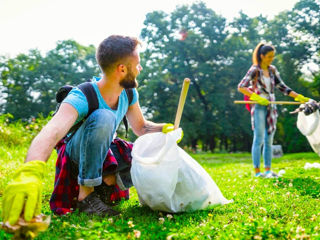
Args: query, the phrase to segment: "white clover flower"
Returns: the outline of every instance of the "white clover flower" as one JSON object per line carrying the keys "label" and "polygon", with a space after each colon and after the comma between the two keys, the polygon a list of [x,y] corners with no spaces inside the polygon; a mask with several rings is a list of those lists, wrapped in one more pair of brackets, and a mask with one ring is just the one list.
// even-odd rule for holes
{"label": "white clover flower", "polygon": [[142,233],[138,230],[134,230],[133,233],[134,231],[134,237],[136,238],[140,238],[141,234]]}
{"label": "white clover flower", "polygon": [[164,223],[165,219],[162,217],[159,218],[159,223],[162,224]]}
{"label": "white clover flower", "polygon": [[166,215],[169,220],[173,218],[174,217],[170,214],[168,214]]}
{"label": "white clover flower", "polygon": [[296,233],[305,232],[305,229],[300,226],[297,226]]}
{"label": "white clover flower", "polygon": [[128,221],[128,224],[129,228],[133,228],[135,226],[132,221]]}
{"label": "white clover flower", "polygon": [[251,216],[248,216],[248,220],[249,222],[253,222],[254,220],[255,219]]}
{"label": "white clover flower", "polygon": [[167,240],[172,240],[172,238],[176,235],[168,235],[166,239]]}
{"label": "white clover flower", "polygon": [[267,212],[266,208],[262,207],[258,208],[263,212],[266,213]]}

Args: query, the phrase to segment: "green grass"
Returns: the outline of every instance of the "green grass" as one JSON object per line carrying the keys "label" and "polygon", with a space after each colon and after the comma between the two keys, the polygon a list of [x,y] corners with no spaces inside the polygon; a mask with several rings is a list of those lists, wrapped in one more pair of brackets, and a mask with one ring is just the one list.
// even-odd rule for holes
{"label": "green grass", "polygon": [[[120,217],[109,218],[89,217],[85,215],[73,214],[65,216],[52,216],[51,225],[47,231],[39,235],[36,239],[133,239],[140,234],[140,239],[320,239],[320,169],[313,169],[307,170],[303,168],[306,162],[320,162],[320,158],[315,153],[300,153],[298,154],[286,154],[282,157],[273,160],[273,170],[277,172],[283,168],[286,172],[281,179],[258,179],[253,177],[250,154],[192,154],[192,157],[198,161],[212,177],[219,187],[226,198],[234,199],[234,203],[222,206],[215,206],[205,210],[188,213],[172,214],[172,218],[165,213],[155,212],[146,207],[140,206],[135,188],[130,189],[130,200],[121,202],[116,208],[123,213]],[[0,199],[5,186],[10,180],[13,172],[23,161],[27,150],[27,146],[5,147],[0,148]],[[44,182],[43,203],[43,213],[51,214],[48,203],[53,186],[54,176],[54,163],[57,155],[53,153],[47,165],[47,174]],[[10,239],[11,236],[0,229],[0,239]]]}

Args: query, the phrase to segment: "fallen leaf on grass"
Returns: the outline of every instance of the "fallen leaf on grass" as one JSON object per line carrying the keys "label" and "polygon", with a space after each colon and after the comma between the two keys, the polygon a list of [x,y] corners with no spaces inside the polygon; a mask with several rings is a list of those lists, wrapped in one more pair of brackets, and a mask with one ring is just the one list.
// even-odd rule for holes
{"label": "fallen leaf on grass", "polygon": [[42,214],[41,214],[33,218],[30,222],[26,222],[23,217],[20,217],[18,221],[15,225],[10,225],[9,222],[1,223],[2,229],[9,233],[14,234],[13,239],[17,240],[20,239],[32,239],[36,237],[39,233],[40,232],[46,231],[50,224],[51,218],[50,216],[46,216]]}

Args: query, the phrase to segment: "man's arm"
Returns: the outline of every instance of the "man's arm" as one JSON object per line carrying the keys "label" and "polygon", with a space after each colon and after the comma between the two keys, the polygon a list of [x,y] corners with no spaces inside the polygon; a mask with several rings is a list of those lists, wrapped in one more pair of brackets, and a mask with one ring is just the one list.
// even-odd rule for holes
{"label": "man's arm", "polygon": [[35,216],[39,215],[41,212],[41,192],[44,173],[45,163],[51,154],[53,148],[57,142],[66,135],[68,131],[76,120],[78,115],[77,111],[70,105],[64,102],[60,107],[57,113],[34,139],[29,149],[25,163],[21,165],[14,175],[12,180],[5,189],[3,195],[3,206],[2,217],[4,222],[9,222],[9,224],[14,225],[18,220],[22,213],[23,213],[25,221],[30,221]]}
{"label": "man's arm", "polygon": [[134,133],[138,136],[140,136],[148,133],[157,132],[161,132],[163,127],[166,123],[159,123],[161,124],[154,123],[145,119],[143,115],[138,100],[136,103],[129,107],[126,115]]}
{"label": "man's arm", "polygon": [[58,111],[55,115],[40,132],[33,140],[29,149],[25,162],[28,162],[34,160],[40,160],[46,162],[50,156],[53,149],[57,142],[64,137],[75,122],[78,116],[78,113],[74,107],[67,103],[62,103]]}

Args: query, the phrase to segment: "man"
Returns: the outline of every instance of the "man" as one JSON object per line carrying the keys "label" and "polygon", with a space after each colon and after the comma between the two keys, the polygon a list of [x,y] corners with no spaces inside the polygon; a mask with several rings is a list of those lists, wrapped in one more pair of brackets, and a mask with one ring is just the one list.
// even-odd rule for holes
{"label": "man", "polygon": [[[97,50],[96,58],[103,74],[101,79],[92,83],[97,95],[100,107],[90,115],[67,143],[66,152],[73,164],[79,172],[77,177],[79,186],[78,205],[80,211],[97,214],[103,216],[120,214],[100,200],[94,189],[103,182],[108,186],[113,185],[117,182],[115,173],[102,176],[102,166],[107,154],[116,130],[125,114],[135,134],[139,136],[148,133],[161,131],[166,132],[173,130],[172,124],[157,124],[146,120],[143,116],[139,105],[137,91],[133,89],[133,99],[130,106],[126,93],[124,89],[136,88],[138,84],[136,78],[142,69],[140,62],[138,47],[139,42],[136,38],[113,35],[102,41]],[[88,104],[85,95],[76,87],[69,94],[63,102],[55,115],[34,139],[31,144],[25,162],[15,174],[12,181],[7,187],[3,196],[3,222],[9,221],[11,225],[16,223],[23,211],[26,222],[30,220],[41,212],[41,188],[45,164],[57,142],[63,138],[74,124],[82,120],[88,114]]]}

